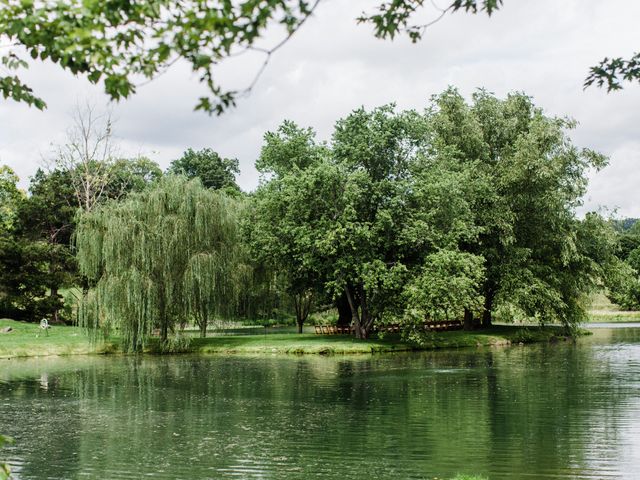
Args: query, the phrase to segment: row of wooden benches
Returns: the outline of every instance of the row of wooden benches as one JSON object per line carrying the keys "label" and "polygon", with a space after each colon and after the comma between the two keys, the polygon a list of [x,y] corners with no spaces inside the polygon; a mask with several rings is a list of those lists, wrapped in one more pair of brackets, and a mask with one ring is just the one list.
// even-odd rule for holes
{"label": "row of wooden benches", "polygon": [[[421,325],[425,331],[440,331],[459,330],[463,329],[462,321],[456,320],[454,321],[425,322]],[[325,325],[315,325],[315,333],[328,335],[337,334],[350,334],[354,332],[353,327],[347,326]],[[392,324],[386,324],[374,327],[374,331],[392,333],[399,333],[402,328],[400,324],[396,323]]]}
{"label": "row of wooden benches", "polygon": [[324,325],[323,325],[315,325],[315,334],[350,334],[354,332],[353,328],[349,326]]}

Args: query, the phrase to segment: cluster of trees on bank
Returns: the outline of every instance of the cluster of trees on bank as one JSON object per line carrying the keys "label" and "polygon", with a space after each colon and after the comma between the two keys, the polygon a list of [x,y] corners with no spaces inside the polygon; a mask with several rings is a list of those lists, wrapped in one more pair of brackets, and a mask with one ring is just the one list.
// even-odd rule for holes
{"label": "cluster of trees on bank", "polygon": [[576,124],[568,119],[547,117],[525,94],[514,93],[502,100],[480,89],[469,104],[454,88],[434,97],[425,111],[398,111],[391,105],[368,111],[360,108],[337,122],[330,143],[317,142],[313,131],[286,122],[275,132],[267,134],[261,156],[256,165],[265,177],[252,202],[250,244],[259,259],[284,270],[290,293],[300,295],[328,294],[348,306],[358,336],[367,338],[376,322],[399,321],[409,328],[427,319],[464,318],[466,328],[491,325],[494,315],[574,325],[585,317],[586,296],[603,284],[614,258],[615,240],[606,221],[596,213],[579,220],[574,213],[585,191],[587,169],[604,167],[607,159],[595,152],[573,146],[566,132]]}
{"label": "cluster of trees on bank", "polygon": [[77,112],[66,143],[55,152],[55,160],[45,169],[41,167],[31,179],[28,194],[18,188],[19,179],[9,167],[0,165],[0,316],[30,321],[39,321],[43,316],[53,321],[71,321],[74,314],[70,308],[76,301],[63,298],[61,292],[66,290],[78,300],[91,289],[88,278],[79,271],[74,243],[79,217],[93,211],[100,211],[104,205],[120,203],[134,193],[144,191],[154,185],[166,174],[178,174],[200,178],[209,188],[226,190],[231,195],[239,195],[239,189],[234,179],[238,169],[237,160],[222,158],[210,149],[199,151],[187,150],[182,157],[174,161],[165,174],[156,163],[146,158],[120,158],[112,140],[112,127],[108,116],[97,115],[92,107],[82,107]]}
{"label": "cluster of trees on bank", "polygon": [[[425,109],[400,111],[391,104],[370,110],[359,108],[337,122],[330,141],[317,140],[314,130],[286,121],[275,131],[266,133],[256,166],[261,175],[260,187],[246,195],[236,185],[237,160],[222,158],[212,150],[188,151],[164,173],[150,159],[116,159],[109,148],[93,149],[108,152],[99,158],[73,146],[83,144],[73,139],[59,151],[54,169],[39,171],[32,179],[28,196],[18,190],[16,176],[4,166],[1,177],[0,287],[2,315],[37,320],[44,315],[60,316],[63,306],[60,289],[76,286],[81,293],[80,322],[93,330],[119,328],[131,349],[140,349],[154,329],[166,340],[171,332],[191,322],[198,325],[203,335],[213,318],[254,318],[283,308],[294,314],[300,329],[313,308],[337,308],[340,324],[352,324],[358,337],[367,338],[379,323],[401,323],[408,335],[417,335],[424,320],[464,319],[465,328],[489,327],[496,316],[503,320],[526,319],[574,327],[583,319],[591,292],[609,286],[610,297],[627,307],[638,307],[640,242],[637,226],[624,231],[595,212],[578,219],[576,212],[587,185],[586,172],[606,165],[603,155],[573,145],[567,133],[576,123],[569,119],[548,116],[525,95],[517,92],[501,99],[481,89],[468,102],[452,87],[434,98]],[[103,147],[105,137],[78,130]]]}

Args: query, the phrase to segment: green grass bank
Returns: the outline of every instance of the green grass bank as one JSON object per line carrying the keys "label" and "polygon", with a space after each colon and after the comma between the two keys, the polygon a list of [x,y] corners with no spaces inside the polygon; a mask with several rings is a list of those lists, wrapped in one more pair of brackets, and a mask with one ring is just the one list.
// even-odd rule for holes
{"label": "green grass bank", "polygon": [[588,323],[631,323],[640,322],[640,311],[626,311],[621,309],[618,305],[613,304],[603,293],[593,295],[592,302],[588,315]]}
{"label": "green grass bank", "polygon": [[[488,330],[468,332],[456,331],[434,333],[420,346],[403,342],[398,335],[388,335],[381,339],[359,340],[347,335],[284,334],[222,336],[203,338],[193,338],[188,349],[189,353],[232,355],[236,354],[259,355],[282,354],[363,354],[471,347],[500,346],[523,343],[548,342],[564,338],[561,329],[556,327],[518,326],[496,326]],[[0,333],[0,358],[7,358],[61,355],[119,353],[118,339],[93,345],[80,328],[65,326],[54,326],[46,333],[37,325],[2,319],[0,323],[0,330],[10,327],[10,333]],[[152,341],[149,351],[153,353],[155,345]]]}

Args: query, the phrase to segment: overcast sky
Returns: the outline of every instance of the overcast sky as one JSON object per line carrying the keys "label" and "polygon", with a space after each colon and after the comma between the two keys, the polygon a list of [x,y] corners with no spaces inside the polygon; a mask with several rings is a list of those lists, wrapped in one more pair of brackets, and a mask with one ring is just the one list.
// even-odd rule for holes
{"label": "overcast sky", "polygon": [[[185,149],[211,147],[224,156],[239,158],[241,170],[239,183],[246,191],[256,187],[259,179],[253,165],[259,153],[264,132],[275,129],[285,118],[316,129],[321,139],[329,138],[335,121],[361,105],[369,108],[395,101],[400,108],[424,108],[430,96],[453,84],[466,96],[482,86],[500,96],[515,90],[527,92],[549,114],[575,117],[580,126],[571,134],[577,146],[594,148],[610,157],[610,166],[593,176],[585,202],[585,209],[618,208],[618,216],[640,216],[640,86],[628,84],[624,90],[610,94],[594,87],[584,91],[582,85],[590,67],[606,56],[629,56],[640,47],[640,2],[636,0],[535,0],[505,0],[504,8],[490,17],[460,13],[448,15],[429,29],[425,38],[416,45],[403,38],[392,42],[374,39],[370,26],[356,25],[355,18],[364,10],[371,10],[383,0],[322,0],[313,18],[275,55],[250,97],[241,99],[237,108],[217,118],[193,111],[201,86],[189,69],[179,65],[164,76],[141,88],[134,98],[109,106],[116,120],[115,131],[123,152],[130,156],[144,154],[165,167]],[[9,164],[22,178],[22,187],[52,150],[51,144],[63,142],[74,103],[88,100],[106,108],[108,104],[100,89],[47,63],[33,65],[24,77],[49,105],[45,113],[7,100],[0,100],[0,164]],[[250,83],[263,58],[246,55],[222,67],[219,76],[228,88],[242,88]],[[276,44],[279,32],[271,32],[263,45]],[[436,9],[425,8],[425,19],[437,17]]]}

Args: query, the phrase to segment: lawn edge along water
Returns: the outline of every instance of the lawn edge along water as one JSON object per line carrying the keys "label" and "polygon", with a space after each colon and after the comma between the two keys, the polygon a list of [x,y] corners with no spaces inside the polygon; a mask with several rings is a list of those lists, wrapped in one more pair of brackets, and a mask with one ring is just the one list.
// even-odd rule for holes
{"label": "lawn edge along water", "polygon": [[[457,348],[499,346],[567,340],[560,327],[499,325],[487,330],[439,332],[429,335],[421,345],[410,344],[402,341],[398,335],[388,335],[380,339],[359,340],[347,335],[285,334],[223,336],[192,339],[185,353],[212,355],[332,354],[336,355],[384,353]],[[0,333],[0,358],[36,357],[36,356],[121,353],[116,340],[92,344],[83,331],[77,327],[63,326],[53,326],[46,334],[38,325],[0,319],[0,329],[11,327],[12,331],[8,333]],[[147,353],[157,353],[158,339],[151,340]]]}

